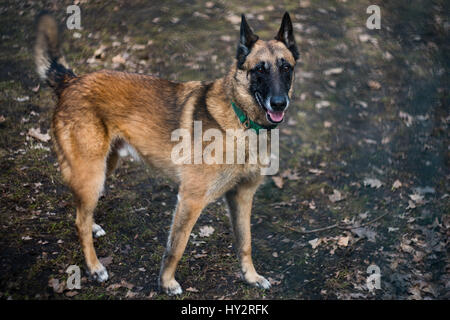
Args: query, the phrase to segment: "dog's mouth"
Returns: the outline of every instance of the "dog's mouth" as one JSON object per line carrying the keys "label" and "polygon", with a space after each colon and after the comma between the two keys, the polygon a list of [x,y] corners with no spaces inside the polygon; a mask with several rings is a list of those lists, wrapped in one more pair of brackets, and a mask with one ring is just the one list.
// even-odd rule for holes
{"label": "dog's mouth", "polygon": [[266,113],[266,117],[269,122],[275,124],[281,123],[284,119],[285,112],[283,111],[277,111],[269,110],[263,102],[259,92],[256,92],[255,95],[257,101],[260,106]]}

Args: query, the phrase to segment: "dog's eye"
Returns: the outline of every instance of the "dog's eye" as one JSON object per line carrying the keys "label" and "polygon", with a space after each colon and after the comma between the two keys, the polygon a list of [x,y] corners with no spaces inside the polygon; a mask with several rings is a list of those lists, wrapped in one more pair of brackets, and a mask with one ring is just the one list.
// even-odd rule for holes
{"label": "dog's eye", "polygon": [[291,68],[290,67],[289,65],[286,65],[282,66],[282,71],[285,72],[289,72]]}
{"label": "dog's eye", "polygon": [[260,73],[264,73],[265,71],[264,67],[262,66],[257,66],[256,69],[257,72]]}

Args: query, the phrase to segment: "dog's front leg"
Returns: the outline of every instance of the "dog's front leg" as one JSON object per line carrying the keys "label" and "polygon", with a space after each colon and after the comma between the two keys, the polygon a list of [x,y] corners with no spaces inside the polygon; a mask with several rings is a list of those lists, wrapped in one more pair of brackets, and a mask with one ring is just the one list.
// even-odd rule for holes
{"label": "dog's front leg", "polygon": [[271,288],[270,282],[256,272],[253,263],[251,253],[251,210],[254,194],[261,180],[239,184],[233,189],[227,192],[225,196],[230,212],[231,222],[235,239],[236,249],[240,262],[242,275],[245,281],[250,284],[265,289]]}
{"label": "dog's front leg", "polygon": [[184,194],[180,190],[178,197],[178,201],[174,216],[166,249],[162,262],[159,280],[159,287],[165,292],[170,295],[174,295],[183,293],[181,287],[174,277],[177,265],[186,247],[192,229],[205,205],[205,203],[203,199]]}

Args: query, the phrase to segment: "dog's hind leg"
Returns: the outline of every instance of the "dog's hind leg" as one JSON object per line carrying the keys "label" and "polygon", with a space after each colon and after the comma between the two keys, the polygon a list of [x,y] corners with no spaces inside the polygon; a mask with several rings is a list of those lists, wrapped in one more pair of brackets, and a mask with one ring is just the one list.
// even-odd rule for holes
{"label": "dog's hind leg", "polygon": [[104,229],[94,230],[93,226],[99,226],[94,223],[93,215],[105,178],[105,165],[104,160],[92,163],[87,163],[81,171],[76,181],[71,181],[71,186],[74,191],[77,202],[77,206],[76,225],[88,269],[91,276],[97,281],[102,282],[108,280],[108,274],[105,268],[98,259],[93,244],[93,233],[95,230],[96,236]]}
{"label": "dog's hind leg", "polygon": [[[53,128],[56,148],[63,178],[69,185],[73,192],[76,203],[76,226],[88,269],[91,276],[96,280],[102,282],[108,279],[108,273],[98,259],[94,248],[93,239],[93,227],[94,223],[93,214],[104,185],[106,169],[106,159],[109,149],[109,139],[106,133],[105,127],[94,117],[89,114],[83,114],[83,122],[76,122],[75,125],[68,125],[64,118],[56,114],[53,123]],[[74,123],[78,114],[73,113]]]}
{"label": "dog's hind leg", "polygon": [[258,274],[255,269],[253,264],[251,252],[252,252],[251,241],[251,211],[254,194],[260,182],[259,178],[258,181],[247,181],[239,184],[234,188],[226,193],[225,198],[229,208],[232,227],[235,240],[235,248],[240,261],[242,276],[247,283],[260,288],[267,289],[271,286],[268,280]]}
{"label": "dog's hind leg", "polygon": [[[111,146],[111,149],[106,162],[106,177],[107,177],[111,176],[117,166],[118,163],[120,158],[118,150],[117,151],[119,143],[116,143]],[[94,238],[98,238],[103,236],[106,235],[106,231],[99,225],[94,222],[92,226],[93,234]],[[104,197],[105,193],[105,191],[106,185],[102,190],[100,194],[100,198]]]}
{"label": "dog's hind leg", "polygon": [[186,247],[191,231],[206,203],[204,195],[195,194],[190,192],[183,192],[184,188],[180,187],[177,206],[175,212],[165,253],[163,257],[162,262],[159,280],[159,287],[165,292],[170,295],[174,295],[183,293],[181,287],[174,277],[176,268]]}

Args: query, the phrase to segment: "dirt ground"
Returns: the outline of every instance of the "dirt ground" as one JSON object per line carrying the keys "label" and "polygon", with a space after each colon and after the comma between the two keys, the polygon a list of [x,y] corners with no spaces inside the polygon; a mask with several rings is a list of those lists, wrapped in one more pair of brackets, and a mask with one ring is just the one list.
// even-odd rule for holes
{"label": "dirt ground", "polygon": [[[198,221],[177,272],[177,278],[185,292],[176,298],[158,292],[157,279],[177,193],[177,186],[151,168],[130,159],[125,160],[106,184],[106,192],[96,210],[96,220],[108,233],[94,243],[110,274],[110,280],[99,285],[83,276],[80,290],[68,290],[65,285],[69,265],[85,267],[74,224],[75,212],[72,195],[62,182],[52,144],[47,138],[54,101],[51,90],[37,80],[32,58],[35,16],[43,9],[52,10],[63,26],[67,17],[66,8],[73,1],[3,1],[0,5],[0,299],[450,299],[448,245],[450,220],[449,173],[449,38],[449,1],[237,1],[206,2],[169,0],[163,3],[148,1],[80,1],[82,30],[64,30],[63,50],[70,65],[78,75],[105,68],[150,74],[174,80],[209,80],[223,76],[233,61],[239,32],[240,14],[244,13],[260,38],[274,38],[285,10],[290,11],[301,56],[296,72],[295,96],[280,134],[280,173],[274,177],[268,177],[256,194],[252,219],[254,260],[257,270],[271,281],[273,288],[265,291],[247,286],[239,277],[238,262],[233,250],[230,226],[222,199],[208,206]],[[381,6],[381,30],[366,29],[367,9],[372,3]],[[380,289],[368,290],[369,265],[376,265],[380,272]],[[202,238],[204,227],[213,227],[213,233]]]}

